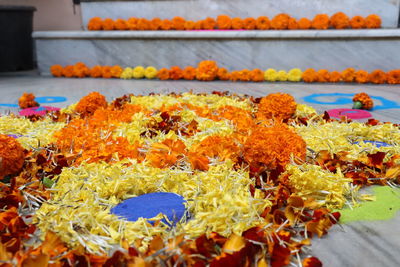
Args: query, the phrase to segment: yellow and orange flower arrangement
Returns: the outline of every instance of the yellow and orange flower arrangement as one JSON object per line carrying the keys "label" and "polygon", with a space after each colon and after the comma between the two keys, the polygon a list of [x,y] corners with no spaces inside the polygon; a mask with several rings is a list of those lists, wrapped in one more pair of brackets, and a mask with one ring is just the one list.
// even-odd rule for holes
{"label": "yellow and orange flower arrangement", "polygon": [[[357,193],[359,187],[375,184],[382,185],[399,185],[400,130],[398,125],[372,120],[366,123],[333,120],[324,115],[318,115],[313,108],[295,102],[293,97],[284,93],[276,93],[260,98],[217,92],[210,94],[180,94],[139,96],[126,95],[109,102],[101,93],[93,92],[67,108],[42,116],[21,117],[10,115],[0,117],[0,258],[1,266],[154,266],[163,264],[167,266],[284,266],[294,262],[306,267],[322,267],[322,262],[308,254],[312,236],[322,237],[340,218],[340,213],[333,211],[367,197]],[[182,195],[187,201],[186,207],[191,216],[172,227],[162,222],[162,213],[152,219],[152,223],[142,217],[132,222],[112,214],[111,208],[126,199],[153,192],[170,192]],[[211,62],[205,62],[196,70],[190,70],[190,75],[208,81],[225,74]],[[373,140],[387,142],[393,146],[378,148],[362,140]],[[35,96],[27,94],[21,98],[21,105],[32,104]],[[172,77],[181,77],[175,70]],[[11,134],[21,136],[16,140]]]}
{"label": "yellow and orange flower arrangement", "polygon": [[340,82],[349,83],[358,83],[363,84],[367,83],[382,84],[400,84],[400,70],[393,70],[386,72],[379,70],[368,72],[364,70],[356,70],[353,68],[346,69],[340,72],[336,71],[331,72],[325,69],[317,70],[311,68],[307,69],[303,72],[301,69],[295,68],[288,71],[282,70],[277,70],[270,68],[266,70],[256,69],[251,70],[245,69],[238,71],[233,71],[229,72],[226,68],[219,67],[217,62],[210,60],[200,61],[197,67],[188,66],[182,69],[178,66],[174,66],[168,69],[162,68],[158,70],[152,66],[147,67],[139,66],[133,68],[129,67],[123,68],[117,65],[113,66],[95,66],[90,68],[81,62],[71,65],[66,66],[56,65],[51,66],[50,71],[54,77],[79,78],[89,77],[96,78],[147,79],[174,80],[191,80],[208,81],[219,80],[226,81],[259,82],[289,82],[324,83],[336,83]]}
{"label": "yellow and orange flower arrangement", "polygon": [[118,30],[122,31],[131,30],[137,31],[176,30],[273,30],[304,30],[315,29],[319,30],[336,29],[373,29],[381,27],[381,19],[377,14],[372,14],[366,17],[358,16],[351,18],[342,12],[338,12],[330,17],[326,14],[318,14],[312,20],[305,18],[296,19],[286,14],[279,14],[271,19],[265,16],[261,16],[257,18],[248,17],[243,19],[238,17],[232,18],[226,14],[219,15],[216,19],[209,17],[205,19],[197,21],[187,20],[181,17],[177,16],[172,19],[165,19],[163,20],[159,18],[149,19],[132,17],[126,20],[122,19],[118,19],[114,20],[109,18],[103,19],[99,17],[91,18],[87,26],[88,30],[94,31],[105,30],[103,31]]}

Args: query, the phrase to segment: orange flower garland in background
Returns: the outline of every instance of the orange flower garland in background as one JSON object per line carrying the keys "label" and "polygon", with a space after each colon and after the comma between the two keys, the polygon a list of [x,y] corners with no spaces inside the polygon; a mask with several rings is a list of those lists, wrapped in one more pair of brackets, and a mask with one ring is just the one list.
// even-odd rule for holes
{"label": "orange flower garland in background", "polygon": [[220,29],[231,29],[232,25],[232,20],[229,16],[225,15],[219,15],[217,18],[217,28]]}
{"label": "orange flower garland in background", "polygon": [[372,29],[376,28],[380,28],[382,23],[381,19],[378,15],[374,14],[367,16],[365,20],[365,24],[367,28]]}
{"label": "orange flower garland in background", "polygon": [[369,80],[369,76],[368,72],[363,70],[358,70],[360,71],[355,72],[355,81],[358,83],[367,83]]}
{"label": "orange flower garland in background", "polygon": [[350,20],[350,24],[351,28],[356,29],[361,29],[366,27],[366,23],[364,18],[361,16],[355,16]]}
{"label": "orange flower garland in background", "polygon": [[[174,66],[169,69],[164,68],[158,70],[151,66],[153,75],[145,75],[146,78],[157,78],[161,80],[181,80],[179,79],[204,81],[221,80],[262,82],[265,81],[287,81],[296,82],[303,81],[309,83],[319,82],[322,83],[330,82],[335,83],[339,82],[352,83],[368,83],[383,84],[387,83],[392,84],[400,84],[399,74],[400,70],[391,70],[386,73],[381,70],[376,70],[370,73],[364,70],[356,70],[353,68],[347,68],[341,72],[335,71],[329,71],[325,69],[316,70],[311,68],[307,69],[303,72],[299,69],[295,69],[299,74],[299,79],[288,79],[288,74],[285,70],[278,71],[271,69],[267,70],[268,74],[262,77],[263,70],[257,69],[250,70],[246,69],[240,70],[230,71],[225,68],[219,68],[215,61],[206,60],[199,63],[197,68],[190,66],[182,68],[178,66]],[[54,65],[50,67],[51,74],[56,77],[79,78],[87,77],[98,78],[115,78],[130,79],[134,77],[128,73],[133,70],[129,67],[125,72],[122,67],[117,65],[113,66],[95,66],[89,69],[83,62],[79,62],[74,65],[68,65],[64,67],[60,65]],[[135,76],[136,79],[143,78],[143,76]],[[271,76],[274,71],[275,77]]]}
{"label": "orange flower garland in background", "polygon": [[191,80],[195,79],[196,75],[196,68],[192,67],[193,66],[189,66],[185,68],[182,73],[183,77],[183,79],[187,80]]}
{"label": "orange flower garland in background", "polygon": [[178,15],[171,20],[167,19],[154,18],[150,20],[143,18],[137,18],[133,17],[126,20],[122,19],[113,20],[109,18],[103,20],[99,17],[94,17],[90,19],[87,26],[88,30],[94,31],[103,30],[215,30],[213,29],[228,30],[232,29],[235,30],[281,30],[312,29],[325,30],[329,28],[336,29],[342,29],[351,28],[355,29],[368,28],[372,29],[381,27],[381,19],[378,15],[372,14],[365,18],[360,16],[356,16],[351,19],[343,12],[339,12],[330,17],[325,14],[319,14],[315,16],[313,20],[306,18],[297,19],[286,14],[279,14],[271,19],[265,16],[261,16],[257,18],[248,17],[243,19],[238,17],[232,18],[224,14],[219,15],[216,19],[209,17],[199,21],[186,20]]}
{"label": "orange flower garland in background", "polygon": [[201,61],[198,65],[196,72],[196,77],[198,80],[207,81],[211,81],[215,79],[217,75],[218,71],[218,67],[215,61],[209,60],[205,60],[207,61]]}
{"label": "orange flower garland in background", "polygon": [[312,21],[312,25],[311,25],[313,29],[321,30],[325,30],[329,28],[330,19],[328,15],[326,14],[317,14]]}
{"label": "orange flower garland in background", "polygon": [[62,77],[63,75],[63,70],[64,68],[60,65],[56,64],[58,65],[52,65],[50,68],[50,72],[53,76],[58,77]]}
{"label": "orange flower garland in background", "polygon": [[277,30],[284,30],[288,28],[290,16],[282,13],[283,14],[279,14],[272,19],[271,22],[271,28]]}
{"label": "orange flower garland in background", "polygon": [[400,84],[400,70],[392,70],[387,73],[387,82],[390,84]]}
{"label": "orange flower garland in background", "polygon": [[330,24],[332,28],[339,29],[345,29],[350,27],[351,26],[349,17],[345,14],[343,12],[339,12],[335,14],[330,18]]}
{"label": "orange flower garland in background", "polygon": [[310,29],[312,25],[312,23],[309,19],[305,18],[300,18],[302,19],[299,19],[298,23],[299,29],[306,30]]}
{"label": "orange flower garland in background", "polygon": [[164,68],[163,68],[159,70],[157,76],[160,80],[168,80],[170,77],[170,73],[168,69]]}
{"label": "orange flower garland in background", "polygon": [[268,17],[264,16],[261,16],[257,18],[256,23],[256,28],[259,30],[266,30],[270,29],[271,25],[271,23]]}
{"label": "orange flower garland in background", "polygon": [[387,79],[387,77],[386,73],[381,70],[376,70],[372,72],[371,72],[368,77],[369,81],[375,84],[382,84],[386,83]]}
{"label": "orange flower garland in background", "polygon": [[23,147],[20,144],[15,138],[2,134],[0,134],[0,182],[5,176],[15,174],[23,167],[25,155]]}

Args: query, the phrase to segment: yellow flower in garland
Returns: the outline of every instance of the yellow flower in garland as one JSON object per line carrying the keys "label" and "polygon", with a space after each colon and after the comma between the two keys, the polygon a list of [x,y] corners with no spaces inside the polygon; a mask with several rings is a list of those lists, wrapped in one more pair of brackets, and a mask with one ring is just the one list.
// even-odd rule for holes
{"label": "yellow flower in garland", "polygon": [[133,69],[133,78],[138,79],[142,79],[145,75],[145,70],[143,66],[138,66]]}
{"label": "yellow flower in garland", "polygon": [[277,74],[277,79],[280,81],[287,81],[288,79],[288,77],[286,71],[282,70],[280,70]]}
{"label": "yellow flower in garland", "polygon": [[297,82],[301,81],[302,77],[302,73],[301,69],[297,68],[293,68],[295,69],[291,69],[288,73],[287,77],[289,81],[293,82]]}
{"label": "yellow flower in garland", "polygon": [[147,79],[154,79],[157,75],[158,72],[156,68],[152,66],[150,66],[146,68],[144,74]]}
{"label": "yellow flower in garland", "polygon": [[269,69],[264,72],[264,79],[267,81],[272,81],[270,82],[277,81],[278,77],[278,72],[274,69]]}
{"label": "yellow flower in garland", "polygon": [[121,79],[132,79],[133,75],[133,69],[129,67],[128,67],[124,69],[120,76]]}

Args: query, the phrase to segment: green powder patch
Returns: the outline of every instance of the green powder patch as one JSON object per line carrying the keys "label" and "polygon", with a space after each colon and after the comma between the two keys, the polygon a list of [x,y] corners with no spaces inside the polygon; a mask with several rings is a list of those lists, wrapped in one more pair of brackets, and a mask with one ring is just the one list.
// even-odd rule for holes
{"label": "green powder patch", "polygon": [[368,221],[385,220],[389,220],[393,218],[398,210],[400,210],[400,189],[395,189],[388,186],[377,186],[373,188],[373,193],[377,199],[374,201],[368,201],[360,203],[360,205],[352,209],[348,208],[338,211],[341,213],[340,222],[343,223],[347,223],[355,221]]}

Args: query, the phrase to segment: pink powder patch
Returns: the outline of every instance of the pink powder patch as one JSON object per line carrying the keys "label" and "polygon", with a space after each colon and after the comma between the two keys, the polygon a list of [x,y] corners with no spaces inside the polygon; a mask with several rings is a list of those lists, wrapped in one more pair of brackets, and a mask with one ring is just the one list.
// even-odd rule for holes
{"label": "pink powder patch", "polygon": [[350,119],[364,119],[372,117],[371,113],[368,112],[368,111],[356,109],[348,109],[345,108],[341,109],[332,109],[327,111],[330,117],[339,118],[343,117],[344,116],[348,117]]}
{"label": "pink powder patch", "polygon": [[36,115],[43,116],[47,114],[45,113],[52,111],[56,111],[60,110],[60,108],[47,106],[43,106],[39,107],[36,107],[24,109],[19,112],[19,115],[22,116],[27,116]]}

